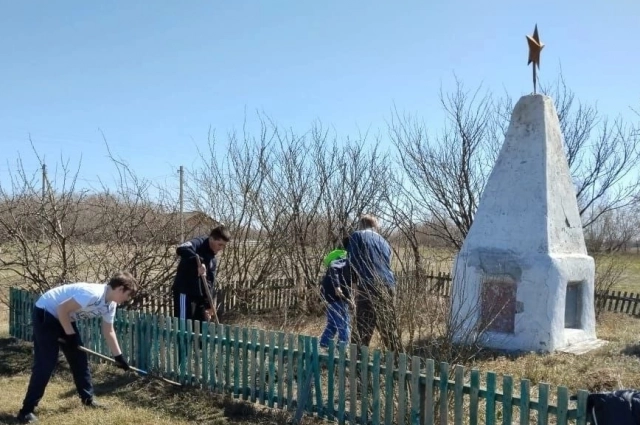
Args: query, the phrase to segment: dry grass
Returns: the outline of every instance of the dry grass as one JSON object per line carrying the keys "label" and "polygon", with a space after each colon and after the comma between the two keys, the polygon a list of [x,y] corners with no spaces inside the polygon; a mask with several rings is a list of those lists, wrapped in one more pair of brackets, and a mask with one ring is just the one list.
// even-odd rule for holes
{"label": "dry grass", "polygon": [[614,286],[613,290],[626,291],[636,293],[640,293],[640,255],[636,253],[626,253],[622,254],[617,254],[621,260],[625,262],[626,269],[619,283]]}
{"label": "dry grass", "polygon": [[[107,412],[96,412],[83,409],[75,394],[66,362],[63,361],[47,389],[39,414],[49,424],[66,424],[75,419],[90,424],[209,424],[254,423],[285,424],[291,415],[284,412],[269,410],[259,406],[236,401],[196,389],[176,389],[167,385],[124,374],[108,365],[92,365],[97,396],[111,407]],[[556,386],[561,385],[567,386],[572,394],[579,389],[598,391],[626,388],[640,388],[640,320],[625,315],[609,313],[604,315],[598,326],[598,337],[610,341],[606,346],[581,356],[559,353],[544,355],[531,354],[511,357],[487,351],[465,364],[467,371],[476,367],[482,372],[493,371],[500,375],[512,375],[517,389],[519,379],[529,379],[532,384],[532,397],[536,398],[536,384],[543,382]],[[0,396],[0,423],[9,423],[19,408],[29,377],[31,358],[31,344],[12,341],[7,337],[6,312],[0,330],[0,384],[4,390]],[[227,317],[227,323],[243,326],[275,330],[284,329],[310,335],[319,335],[324,324],[324,317],[287,317],[274,313],[270,315]],[[555,392],[552,388],[551,403],[555,401]],[[375,337],[372,346],[378,344]],[[317,422],[308,418],[308,422]]]}
{"label": "dry grass", "polygon": [[[290,419],[290,414],[238,401],[193,388],[178,388],[124,373],[106,364],[91,364],[96,397],[110,407],[105,411],[96,411],[82,407],[75,391],[66,361],[61,361],[47,388],[45,395],[36,412],[41,422],[53,425],[66,425],[72,423],[111,425],[183,425],[190,424],[207,425],[256,424],[285,425]],[[31,344],[13,340],[8,334],[6,318],[0,323],[0,388],[0,424],[16,423],[14,418],[20,407],[29,379],[32,359]],[[305,422],[315,422],[308,418]]]}
{"label": "dry grass", "polygon": [[[194,389],[179,390],[135,377],[124,375],[105,365],[93,365],[94,380],[98,396],[112,408],[106,412],[94,412],[83,409],[74,393],[66,362],[62,362],[61,366],[49,385],[39,415],[49,424],[66,424],[75,419],[91,424],[179,424],[274,423],[286,423],[289,414],[235,401]],[[517,386],[518,379],[530,379],[533,388],[540,382],[569,387],[571,394],[580,389],[598,391],[625,388],[640,388],[640,320],[625,315],[605,313],[598,325],[598,337],[610,341],[606,346],[581,356],[558,353],[546,355],[528,354],[517,358],[487,351],[463,365],[468,369],[477,368],[484,372],[493,371],[501,375],[512,375]],[[0,302],[0,384],[4,390],[0,396],[0,423],[9,423],[19,408],[29,378],[31,358],[30,345],[10,341],[7,335],[7,307]],[[280,311],[268,314],[248,316],[232,315],[225,316],[225,324],[319,336],[325,323],[325,316],[285,316]],[[640,256],[626,253],[623,260],[628,261],[627,273],[617,289],[640,292]],[[0,301],[5,294],[0,279]],[[372,342],[373,347],[378,346],[377,332]]]}
{"label": "dry grass", "polygon": [[562,353],[542,355],[532,353],[514,358],[486,353],[469,365],[483,371],[493,371],[501,374],[508,374],[517,379],[529,379],[533,385],[543,382],[558,386],[566,386],[573,392],[582,389],[593,391],[604,391],[627,388],[640,388],[640,319],[621,314],[605,313],[597,328],[598,338],[609,341],[605,346],[591,352],[579,356]]}
{"label": "dry grass", "polygon": [[[558,353],[543,355],[532,353],[521,356],[508,356],[487,350],[463,366],[469,369],[477,368],[482,372],[493,371],[501,375],[511,375],[517,383],[519,379],[529,379],[533,385],[543,382],[556,386],[566,386],[574,393],[581,388],[592,391],[611,390],[625,388],[640,388],[640,319],[621,314],[604,313],[597,327],[598,338],[608,341],[606,345],[594,351],[581,355]],[[322,332],[325,322],[325,316],[285,318],[277,313],[258,316],[229,316],[224,320],[228,324],[274,330],[281,330],[308,335],[319,336]],[[373,348],[378,347],[380,343],[376,332],[371,344]]]}

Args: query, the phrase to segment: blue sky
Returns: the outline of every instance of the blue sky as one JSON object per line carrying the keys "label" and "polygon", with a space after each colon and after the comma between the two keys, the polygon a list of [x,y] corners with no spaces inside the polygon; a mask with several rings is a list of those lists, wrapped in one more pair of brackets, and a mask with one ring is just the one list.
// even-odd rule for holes
{"label": "blue sky", "polygon": [[0,0],[0,181],[4,184],[19,153],[29,171],[38,169],[27,138],[30,133],[36,148],[51,164],[62,157],[76,163],[82,154],[81,178],[87,183],[112,174],[100,130],[104,133],[112,150],[131,164],[139,175],[159,181],[175,181],[178,166],[192,167],[197,161],[196,147],[205,144],[210,126],[221,136],[242,126],[246,110],[252,123],[259,109],[280,124],[302,132],[316,119],[334,127],[339,136],[356,136],[359,131],[383,129],[393,107],[422,116],[435,130],[443,121],[437,95],[440,87],[453,88],[453,72],[471,89],[483,82],[489,89],[506,90],[514,97],[531,92],[531,70],[527,66],[526,37],[537,23],[545,48],[542,53],[541,80],[556,78],[561,64],[565,78],[581,100],[598,103],[601,112],[631,117],[629,106],[640,106],[640,59],[636,44],[640,1],[616,0],[607,2],[557,1],[544,0],[528,4],[504,0],[432,2],[420,1],[243,1],[56,1]]}

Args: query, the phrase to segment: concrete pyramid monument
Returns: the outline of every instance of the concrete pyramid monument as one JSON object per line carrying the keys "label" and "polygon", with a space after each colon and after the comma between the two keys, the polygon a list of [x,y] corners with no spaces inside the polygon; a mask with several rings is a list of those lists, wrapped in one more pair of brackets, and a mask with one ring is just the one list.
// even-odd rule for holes
{"label": "concrete pyramid monument", "polygon": [[552,99],[544,95],[534,94],[521,97],[513,111],[509,128],[503,145],[483,193],[472,226],[455,261],[451,313],[455,339],[463,343],[475,334],[485,346],[505,349],[549,352],[596,340],[594,301],[594,260],[587,254],[575,191],[564,152],[559,121]]}

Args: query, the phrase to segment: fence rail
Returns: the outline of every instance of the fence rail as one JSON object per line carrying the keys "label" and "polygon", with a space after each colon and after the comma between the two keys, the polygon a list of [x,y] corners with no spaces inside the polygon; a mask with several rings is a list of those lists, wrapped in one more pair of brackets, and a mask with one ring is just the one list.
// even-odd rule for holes
{"label": "fence rail", "polygon": [[[259,282],[251,280],[240,283],[236,281],[226,282],[218,288],[217,301],[220,305],[219,313],[229,310],[238,311],[244,313],[259,313],[274,310],[296,308],[299,298],[299,291],[293,279],[270,279]],[[141,291],[126,307],[148,313],[166,315],[173,315],[174,301],[170,285],[155,286],[151,291]]]}
{"label": "fence rail", "polygon": [[[603,311],[628,314],[636,317],[640,317],[640,293],[627,292],[609,290],[607,291],[599,291],[595,293],[596,310]],[[452,279],[450,273],[430,273],[422,278],[428,282],[427,287],[438,294],[445,297],[449,297],[451,293]],[[410,274],[401,275],[398,280],[399,290],[403,289],[403,285],[416,285],[414,275]]]}
{"label": "fence rail", "polygon": [[609,291],[601,293],[596,293],[596,308],[605,311],[628,314],[636,317],[640,317],[640,294],[636,293],[616,291]]}
{"label": "fence rail", "polygon": [[[228,311],[237,311],[243,313],[262,313],[268,311],[293,309],[297,307],[302,299],[311,292],[292,278],[279,278],[278,279],[231,281],[223,282],[218,289],[219,314]],[[136,297],[127,307],[141,312],[165,315],[172,315],[174,302],[170,285],[154,287],[152,291],[141,292]],[[451,279],[448,274],[431,272],[417,279],[414,273],[397,274],[396,278],[399,291],[417,288],[419,285],[426,290],[436,295],[448,297],[451,289]],[[322,278],[318,276],[318,282]]]}
{"label": "fence rail", "polygon": [[[259,313],[275,310],[283,310],[295,308],[308,291],[291,278],[261,280],[246,280],[241,283],[237,281],[232,281],[222,284],[219,290],[218,301],[220,305],[220,314],[227,310],[238,311],[242,313]],[[451,292],[452,280],[451,274],[430,272],[426,274],[416,276],[415,271],[406,273],[397,273],[396,278],[399,292],[422,289],[442,297],[449,297]],[[640,293],[636,293],[616,291],[608,291],[595,293],[596,310],[628,314],[640,318]],[[133,309],[148,313],[167,315],[173,315],[173,301],[170,286],[156,287],[153,293],[141,293],[131,305]]]}
{"label": "fence rail", "polygon": [[[494,371],[483,374],[477,369],[467,370],[462,366],[455,366],[426,359],[350,345],[330,346],[326,353],[319,351],[317,338],[278,332],[193,322],[170,317],[118,309],[114,324],[123,350],[133,366],[157,373],[187,385],[193,385],[273,408],[292,410],[300,406],[307,414],[344,424],[376,425],[480,424],[568,424],[585,425],[587,391],[579,391],[575,402],[570,400],[568,389],[563,386],[553,388],[544,382],[533,387],[528,379],[517,382],[510,376],[502,376],[501,383]],[[27,342],[32,340],[30,319],[36,295],[13,287],[10,292],[10,334]],[[107,346],[100,332],[99,319],[82,320],[79,325],[85,346],[99,353],[109,355]]]}

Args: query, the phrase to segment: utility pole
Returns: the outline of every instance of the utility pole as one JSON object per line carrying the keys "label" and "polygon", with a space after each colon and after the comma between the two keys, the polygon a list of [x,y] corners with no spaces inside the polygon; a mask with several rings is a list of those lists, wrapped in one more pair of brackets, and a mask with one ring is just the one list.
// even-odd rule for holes
{"label": "utility pole", "polygon": [[44,241],[45,239],[45,207],[46,193],[47,175],[46,164],[43,163],[41,169],[42,167],[42,183],[41,216],[41,240]]}
{"label": "utility pole", "polygon": [[181,243],[184,242],[184,193],[183,189],[184,183],[184,169],[182,165],[179,168],[179,192],[180,214],[180,239]]}

